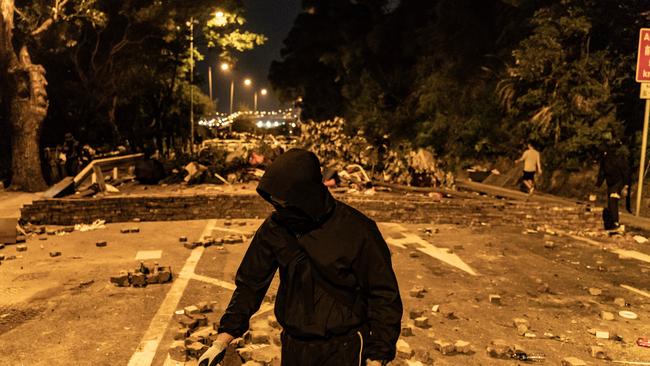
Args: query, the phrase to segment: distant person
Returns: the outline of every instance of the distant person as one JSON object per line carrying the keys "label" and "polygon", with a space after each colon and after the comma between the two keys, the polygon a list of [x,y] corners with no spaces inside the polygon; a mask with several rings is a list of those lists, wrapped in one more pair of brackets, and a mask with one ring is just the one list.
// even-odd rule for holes
{"label": "distant person", "polygon": [[539,152],[535,149],[530,141],[527,145],[527,150],[523,153],[521,157],[514,162],[518,164],[523,161],[524,163],[523,175],[522,177],[523,183],[527,189],[529,194],[533,193],[535,189],[535,175],[537,172],[541,175],[542,174],[541,161],[541,157]]}
{"label": "distant person", "polygon": [[597,188],[601,186],[604,181],[607,185],[607,206],[603,211],[603,220],[605,230],[615,230],[620,229],[619,214],[618,208],[622,193],[629,188],[631,178],[629,166],[627,158],[627,149],[619,143],[605,147],[600,162],[600,168],[596,184]]}
{"label": "distant person", "polygon": [[64,142],[63,147],[63,152],[65,155],[65,167],[66,175],[74,177],[79,173],[80,167],[80,151],[79,142],[73,137],[72,133],[66,133]]}
{"label": "distant person", "polygon": [[266,171],[257,188],[258,194],[274,207],[274,211],[257,230],[238,269],[235,280],[236,287],[229,304],[219,323],[218,334],[214,343],[200,358],[198,366],[214,366],[220,361],[228,344],[236,337],[240,337],[248,330],[250,318],[258,310],[278,269],[280,281],[275,302],[275,314],[282,329],[281,366],[384,366],[395,357],[397,341],[400,333],[403,308],[396,278],[392,267],[390,251],[374,221],[332,196],[322,182],[320,164],[315,154],[299,149],[291,149],[273,161]]}

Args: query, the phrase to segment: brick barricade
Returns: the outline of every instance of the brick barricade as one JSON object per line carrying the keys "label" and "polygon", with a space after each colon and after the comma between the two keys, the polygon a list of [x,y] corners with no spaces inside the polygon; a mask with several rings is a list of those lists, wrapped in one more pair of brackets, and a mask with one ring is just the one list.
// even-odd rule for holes
{"label": "brick barricade", "polygon": [[[45,199],[35,201],[21,209],[21,221],[39,225],[70,225],[82,223],[90,223],[100,218],[108,222],[126,222],[137,218],[143,221],[160,221],[227,218],[265,218],[271,211],[271,206],[255,194],[213,194],[209,195],[143,196],[125,196],[81,199]],[[446,201],[439,202],[423,197],[412,197],[400,195],[386,195],[366,197],[339,194],[338,199],[361,211],[376,221],[383,222],[442,223],[452,223],[449,210],[463,203]]]}

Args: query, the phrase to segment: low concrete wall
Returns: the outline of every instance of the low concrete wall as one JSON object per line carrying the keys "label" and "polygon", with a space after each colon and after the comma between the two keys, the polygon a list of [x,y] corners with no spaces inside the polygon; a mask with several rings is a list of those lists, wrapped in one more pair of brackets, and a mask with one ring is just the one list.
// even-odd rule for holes
{"label": "low concrete wall", "polygon": [[[126,196],[80,199],[49,199],[37,200],[21,208],[21,220],[32,224],[69,225],[81,223],[90,223],[97,219],[102,219],[108,222],[126,222],[137,218],[143,221],[158,221],[227,218],[264,218],[272,211],[270,205],[254,194],[217,194],[211,195],[162,196]],[[363,212],[374,220],[384,222],[445,223],[454,223],[454,215],[449,212],[462,206],[462,200],[449,200],[437,202],[425,197],[393,195],[381,195],[369,197],[344,195],[336,197]]]}

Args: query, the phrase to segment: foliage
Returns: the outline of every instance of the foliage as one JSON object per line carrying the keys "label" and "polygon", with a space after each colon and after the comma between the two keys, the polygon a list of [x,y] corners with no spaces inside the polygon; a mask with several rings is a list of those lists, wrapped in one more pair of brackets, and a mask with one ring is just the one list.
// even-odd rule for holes
{"label": "foliage", "polygon": [[461,160],[488,160],[501,155],[518,156],[525,140],[536,140],[544,150],[545,162],[552,169],[556,167],[576,169],[594,160],[599,146],[611,138],[621,140],[632,146],[637,143],[643,109],[638,100],[638,85],[633,81],[638,31],[650,18],[650,9],[645,1],[513,0],[446,0],[389,2],[385,1],[304,1],[304,12],[298,17],[282,51],[282,60],[272,64],[269,78],[286,102],[302,99],[302,115],[304,119],[329,120],[338,115],[349,121],[350,130],[364,130],[369,141],[376,143],[386,134],[393,143],[406,139],[416,146],[428,146],[451,163]]}

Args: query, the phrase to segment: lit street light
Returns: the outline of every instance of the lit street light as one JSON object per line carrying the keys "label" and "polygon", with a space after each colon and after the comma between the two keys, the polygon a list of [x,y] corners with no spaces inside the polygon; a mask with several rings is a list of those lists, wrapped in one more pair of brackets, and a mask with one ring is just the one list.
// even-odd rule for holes
{"label": "lit street light", "polygon": [[[254,112],[257,112],[258,102],[258,96],[257,91],[255,91],[254,96]],[[260,94],[263,96],[267,95],[267,89],[264,88],[260,90]]]}
{"label": "lit street light", "polygon": [[244,81],[244,85],[246,86],[250,86],[252,83],[251,79],[247,78]]}
{"label": "lit street light", "polygon": [[221,63],[220,67],[222,71],[228,71],[230,69],[230,65],[228,63],[222,62],[224,63]]}

